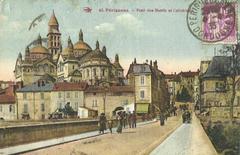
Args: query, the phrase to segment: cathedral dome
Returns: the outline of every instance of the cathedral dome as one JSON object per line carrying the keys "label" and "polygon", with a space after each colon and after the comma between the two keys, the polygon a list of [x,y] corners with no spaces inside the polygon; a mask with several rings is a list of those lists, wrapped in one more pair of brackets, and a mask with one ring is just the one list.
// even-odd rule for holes
{"label": "cathedral dome", "polygon": [[30,49],[30,53],[33,54],[49,54],[49,53],[48,49],[41,45],[38,45]]}
{"label": "cathedral dome", "polygon": [[90,46],[86,43],[82,41],[78,41],[78,42],[74,44],[74,50],[92,50]]}
{"label": "cathedral dome", "polygon": [[80,51],[82,55],[92,50],[90,46],[85,42],[84,42],[83,38],[83,34],[82,30],[80,30],[79,35],[79,41],[75,43],[73,47],[74,49],[74,51],[78,51],[79,52]]}

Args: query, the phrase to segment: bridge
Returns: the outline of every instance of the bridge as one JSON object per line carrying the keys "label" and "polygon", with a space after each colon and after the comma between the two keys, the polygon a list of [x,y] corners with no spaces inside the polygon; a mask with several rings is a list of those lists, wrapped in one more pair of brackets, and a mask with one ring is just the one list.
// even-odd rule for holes
{"label": "bridge", "polygon": [[154,155],[160,155],[164,154],[171,155],[201,155],[205,154],[210,155],[216,155],[217,153],[205,132],[202,127],[199,121],[195,115],[193,115],[192,124],[183,124],[180,116],[173,116],[169,118],[164,126],[160,126],[159,121],[150,121],[139,123],[135,129],[129,128],[123,129],[123,134],[116,134],[115,129],[113,134],[108,133],[100,135],[98,131],[94,131],[70,136],[26,144],[14,146],[6,148],[0,149],[0,154],[17,154],[17,153],[41,155],[42,154],[79,154],[83,155],[92,154],[102,155],[110,154],[114,155],[131,154],[136,154],[143,155],[147,154]]}

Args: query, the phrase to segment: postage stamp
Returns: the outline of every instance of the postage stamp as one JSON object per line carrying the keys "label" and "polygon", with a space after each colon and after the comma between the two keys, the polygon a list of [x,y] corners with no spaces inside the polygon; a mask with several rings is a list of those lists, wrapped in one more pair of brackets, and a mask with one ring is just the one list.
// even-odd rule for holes
{"label": "postage stamp", "polygon": [[221,2],[223,1],[215,2],[217,1],[211,2],[207,1],[195,0],[189,7],[187,15],[187,21],[188,27],[191,33],[198,39],[206,43],[236,44],[237,40],[237,18],[236,14],[237,10],[237,3],[232,1],[233,2]]}

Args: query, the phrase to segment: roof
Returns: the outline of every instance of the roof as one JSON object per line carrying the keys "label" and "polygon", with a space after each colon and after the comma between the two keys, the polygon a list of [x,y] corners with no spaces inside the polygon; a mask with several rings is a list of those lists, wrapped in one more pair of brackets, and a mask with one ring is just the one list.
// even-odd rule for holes
{"label": "roof", "polygon": [[134,92],[134,87],[130,86],[112,86],[105,88],[107,87],[99,86],[91,86],[93,87],[88,87],[86,90],[86,92],[91,93],[102,93],[106,91],[107,92],[111,92],[116,93],[120,92],[118,93],[123,92]]}
{"label": "roof", "polygon": [[22,88],[17,90],[17,92],[42,92],[46,91],[44,92],[50,91],[54,88],[53,87],[54,84],[50,82],[44,82],[44,85],[42,82],[38,81],[38,82],[28,85],[26,85],[26,86]]}
{"label": "roof", "polygon": [[151,70],[148,64],[131,64],[128,71],[128,75],[130,73],[136,73],[134,74],[143,73],[151,73]]}
{"label": "roof", "polygon": [[30,53],[33,54],[49,54],[48,49],[45,47],[41,45],[38,45],[30,49]]}
{"label": "roof", "polygon": [[116,69],[123,70],[123,69],[119,62],[114,62],[113,65]]}
{"label": "roof", "polygon": [[183,77],[191,77],[198,76],[199,75],[199,71],[194,72],[190,71],[186,72],[181,72],[177,75],[179,75]]}
{"label": "roof", "polygon": [[59,83],[55,83],[53,89],[53,91],[72,91],[81,90],[85,90],[87,87],[88,86],[87,83],[83,82],[82,83],[78,83],[62,82],[57,82]]}
{"label": "roof", "polygon": [[107,56],[98,49],[95,49],[95,50],[88,53],[83,56],[82,60],[83,62],[88,61],[95,59],[99,59],[104,60],[108,62],[110,62]]}
{"label": "roof", "polygon": [[90,46],[86,43],[85,42],[80,40],[81,41],[76,42],[74,45],[74,50],[92,50]]}
{"label": "roof", "polygon": [[4,103],[8,104],[15,103],[14,89],[14,85],[10,85],[8,88],[4,89],[0,95],[0,104],[6,104]]}
{"label": "roof", "polygon": [[15,96],[9,95],[7,95],[3,94],[5,95],[0,95],[0,104],[2,104],[7,103],[5,104],[15,103]]}
{"label": "roof", "polygon": [[58,22],[56,17],[54,11],[53,12],[48,23],[49,26],[58,26]]}
{"label": "roof", "polygon": [[230,74],[231,57],[229,56],[214,56],[206,72],[205,73],[204,75],[203,73],[203,78],[209,78],[224,77]]}

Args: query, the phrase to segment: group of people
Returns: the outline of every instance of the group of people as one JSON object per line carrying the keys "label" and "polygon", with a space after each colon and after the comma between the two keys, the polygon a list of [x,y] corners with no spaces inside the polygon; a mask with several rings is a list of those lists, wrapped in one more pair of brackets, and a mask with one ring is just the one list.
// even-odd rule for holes
{"label": "group of people", "polygon": [[136,124],[137,118],[136,114],[133,110],[133,113],[127,113],[124,111],[119,111],[117,114],[117,133],[122,133],[122,128],[126,128],[126,127],[128,123],[129,128],[136,128]]}
{"label": "group of people", "polygon": [[[117,133],[122,133],[122,129],[127,127],[128,124],[129,128],[136,128],[137,117],[135,112],[133,110],[133,113],[127,113],[124,111],[120,111],[116,113],[117,127]],[[108,121],[104,113],[101,113],[100,117],[99,118],[99,133],[105,134],[104,133],[104,131],[107,130],[107,125],[110,132],[111,133],[112,133],[113,123],[113,119],[109,119]]]}

